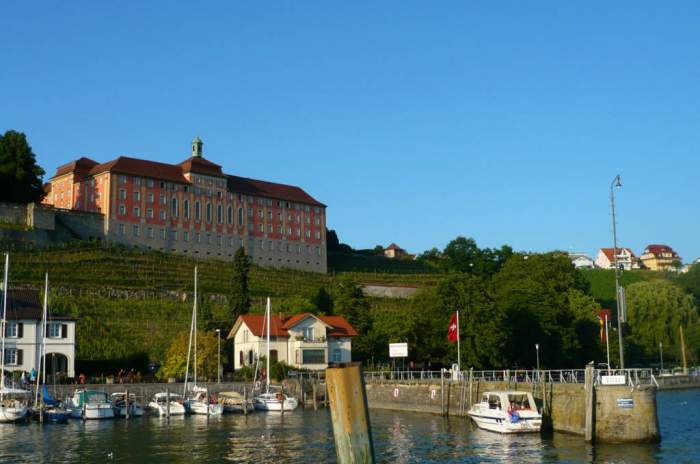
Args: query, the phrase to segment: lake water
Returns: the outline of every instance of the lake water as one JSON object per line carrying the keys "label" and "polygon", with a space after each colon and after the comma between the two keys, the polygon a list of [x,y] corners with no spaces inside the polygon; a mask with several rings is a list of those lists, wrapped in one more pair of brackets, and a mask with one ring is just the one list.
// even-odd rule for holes
{"label": "lake water", "polygon": [[[155,417],[127,420],[81,422],[73,421],[63,425],[39,424],[0,425],[0,463],[138,463],[243,462],[266,463],[303,462],[322,463],[336,461],[329,411],[325,409],[300,409],[286,415],[257,413],[248,416],[228,415],[208,419],[202,416],[172,418],[168,421]],[[658,392],[662,442],[654,445],[586,445],[581,437],[564,434],[504,436],[475,429],[466,418],[444,418],[432,415],[373,410],[371,416],[377,461],[385,463],[462,462],[507,462],[520,463],[587,462],[650,463],[654,462],[689,463],[700,462],[700,390]]]}

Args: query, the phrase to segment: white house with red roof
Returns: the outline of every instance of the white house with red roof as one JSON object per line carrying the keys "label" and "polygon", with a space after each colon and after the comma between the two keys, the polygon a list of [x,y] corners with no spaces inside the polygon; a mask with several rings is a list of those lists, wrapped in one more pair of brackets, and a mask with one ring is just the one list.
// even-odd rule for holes
{"label": "white house with red roof", "polygon": [[[639,260],[631,249],[623,247],[617,247],[617,263],[620,268],[624,270],[639,269],[640,267],[640,262]],[[615,259],[614,248],[601,248],[598,253],[595,262],[596,266],[603,269],[614,269]]]}
{"label": "white house with red roof", "polygon": [[[270,319],[270,360],[284,362],[293,367],[315,370],[325,369],[329,363],[351,362],[352,340],[357,334],[353,327],[341,316],[317,316],[310,313],[302,313],[288,317],[273,314]],[[236,370],[244,366],[254,366],[257,359],[266,354],[266,331],[264,314],[247,314],[238,317],[227,338],[234,340],[234,366]]]}

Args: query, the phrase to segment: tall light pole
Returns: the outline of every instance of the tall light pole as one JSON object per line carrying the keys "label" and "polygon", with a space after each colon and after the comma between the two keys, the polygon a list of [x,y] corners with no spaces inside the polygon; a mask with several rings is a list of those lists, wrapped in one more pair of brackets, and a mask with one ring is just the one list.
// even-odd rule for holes
{"label": "tall light pole", "polygon": [[220,329],[216,329],[217,337],[217,384],[220,384],[221,373],[220,354]]}
{"label": "tall light pole", "polygon": [[616,187],[618,189],[622,187],[620,175],[618,174],[613,180],[610,187],[611,204],[614,248],[613,247],[614,256],[615,278],[616,300],[617,321],[618,329],[620,369],[624,369],[624,359],[622,333],[622,314],[620,306],[620,289],[619,282],[620,278],[618,262],[618,252],[616,230],[615,196],[614,195]]}
{"label": "tall light pole", "polygon": [[660,356],[660,362],[661,366],[660,368],[662,372],[663,370],[663,343],[661,342],[659,342]]}
{"label": "tall light pole", "polygon": [[536,360],[537,358],[536,365],[537,370],[539,373],[540,368],[539,357],[539,343],[535,344],[536,352]]}

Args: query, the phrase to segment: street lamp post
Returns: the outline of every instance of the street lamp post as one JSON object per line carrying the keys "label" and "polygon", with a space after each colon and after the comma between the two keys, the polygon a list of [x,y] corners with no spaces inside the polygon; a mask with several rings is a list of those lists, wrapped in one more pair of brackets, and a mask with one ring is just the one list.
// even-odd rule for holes
{"label": "street lamp post", "polygon": [[536,352],[536,360],[537,358],[536,365],[537,370],[539,373],[540,368],[539,355],[539,343],[535,344]]}
{"label": "street lamp post", "polygon": [[661,371],[663,371],[663,343],[661,342],[659,342],[660,355],[660,359]]}
{"label": "street lamp post", "polygon": [[220,329],[216,329],[217,337],[217,384],[220,384],[221,371],[220,356]]}
{"label": "street lamp post", "polygon": [[624,369],[624,359],[622,335],[622,325],[620,305],[620,288],[619,284],[620,276],[620,271],[618,263],[618,252],[616,230],[616,228],[615,195],[614,197],[615,188],[620,188],[622,187],[620,175],[618,174],[613,180],[610,187],[613,235],[614,248],[613,249],[614,256],[615,278],[616,300],[617,319],[619,346],[619,359],[620,369]]}

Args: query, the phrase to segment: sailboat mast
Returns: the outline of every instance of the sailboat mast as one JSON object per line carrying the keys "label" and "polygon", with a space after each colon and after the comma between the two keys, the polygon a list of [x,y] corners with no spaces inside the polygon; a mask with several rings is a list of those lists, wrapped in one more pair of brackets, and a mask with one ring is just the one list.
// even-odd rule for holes
{"label": "sailboat mast", "polygon": [[195,266],[194,277],[194,313],[193,317],[194,341],[194,385],[197,386],[197,266]]}
{"label": "sailboat mast", "polygon": [[189,371],[191,354],[192,342],[194,322],[194,311],[193,311],[191,319],[190,329],[188,341],[188,348],[186,366],[186,370],[185,381],[183,389],[183,397],[187,391],[187,387],[189,379]]}
{"label": "sailboat mast", "polygon": [[[35,406],[39,401],[39,390],[42,378],[45,381],[45,362],[43,359],[45,348],[45,331],[47,314],[48,296],[48,271],[45,275],[45,284],[43,308],[42,320],[40,325],[41,337],[41,342],[39,352],[39,362],[37,372],[35,395]],[[42,365],[44,366],[43,371],[42,369]],[[44,376],[42,377],[42,373],[43,372]]]}
{"label": "sailboat mast", "polygon": [[9,261],[9,253],[5,253],[4,281],[3,282],[3,311],[2,320],[0,324],[1,335],[0,364],[0,400],[1,402],[4,396],[5,380],[4,370],[5,364],[5,338],[6,324],[7,302],[8,279]]}
{"label": "sailboat mast", "polygon": [[267,345],[266,368],[266,392],[269,393],[270,379],[270,330],[271,308],[271,304],[269,296],[267,299],[266,311],[267,319]]}

